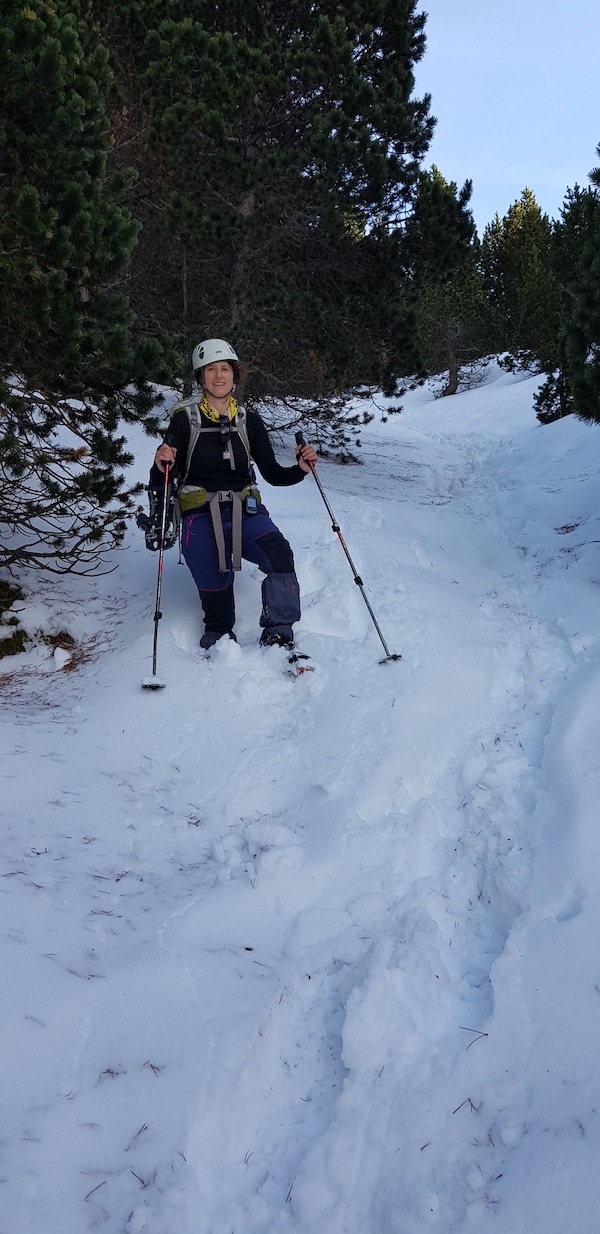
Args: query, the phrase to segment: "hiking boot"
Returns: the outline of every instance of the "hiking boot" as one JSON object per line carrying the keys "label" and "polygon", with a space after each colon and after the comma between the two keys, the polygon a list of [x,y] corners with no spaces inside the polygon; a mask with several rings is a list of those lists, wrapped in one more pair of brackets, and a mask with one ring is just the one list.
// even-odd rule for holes
{"label": "hiking boot", "polygon": [[291,628],[281,628],[269,627],[263,630],[260,640],[260,645],[264,647],[277,646],[290,650],[294,649],[294,640]]}
{"label": "hiking boot", "polygon": [[206,630],[200,640],[200,647],[205,650],[208,650],[215,645],[215,643],[224,637],[228,637],[234,641],[238,642],[235,635],[232,631],[214,631]]}

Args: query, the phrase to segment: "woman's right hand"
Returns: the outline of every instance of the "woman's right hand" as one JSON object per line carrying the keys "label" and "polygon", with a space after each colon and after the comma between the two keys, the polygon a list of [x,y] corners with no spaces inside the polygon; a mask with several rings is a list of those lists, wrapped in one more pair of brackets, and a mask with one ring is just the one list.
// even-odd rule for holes
{"label": "woman's right hand", "polygon": [[154,461],[156,465],[161,472],[164,472],[166,462],[167,464],[173,465],[175,461],[177,449],[164,443],[156,450]]}

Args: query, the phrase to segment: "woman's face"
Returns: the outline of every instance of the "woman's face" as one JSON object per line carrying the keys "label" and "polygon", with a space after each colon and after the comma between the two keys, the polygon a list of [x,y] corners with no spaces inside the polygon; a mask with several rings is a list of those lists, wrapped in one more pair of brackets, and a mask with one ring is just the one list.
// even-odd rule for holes
{"label": "woman's face", "polygon": [[229,396],[232,392],[234,381],[233,367],[226,361],[217,361],[206,366],[203,371],[203,382],[206,392],[216,398],[224,398]]}

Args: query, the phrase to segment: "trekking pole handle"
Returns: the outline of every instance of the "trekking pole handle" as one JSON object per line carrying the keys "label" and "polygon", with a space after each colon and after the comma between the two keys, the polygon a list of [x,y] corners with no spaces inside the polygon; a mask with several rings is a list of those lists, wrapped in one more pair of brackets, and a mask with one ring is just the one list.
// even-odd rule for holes
{"label": "trekking pole handle", "polygon": [[299,447],[303,447],[306,443],[303,434],[301,430],[297,430],[295,434],[295,439],[296,443]]}
{"label": "trekking pole handle", "polygon": [[[309,463],[311,471],[319,489],[322,498],[332,521],[332,530],[341,537],[341,530],[332,509],[322,484],[318,475],[314,464]],[[297,445],[303,447],[306,443],[301,430],[298,430],[295,434],[295,438]],[[347,550],[343,544],[345,553],[348,555]],[[353,569],[354,570],[353,562],[349,559]]]}
{"label": "trekking pole handle", "polygon": [[[316,471],[315,465],[311,462],[308,464],[331,516],[334,520],[333,512],[331,510],[321,483]],[[295,432],[295,438],[297,445],[301,448],[307,444],[301,430]],[[334,531],[338,528],[334,526]]]}

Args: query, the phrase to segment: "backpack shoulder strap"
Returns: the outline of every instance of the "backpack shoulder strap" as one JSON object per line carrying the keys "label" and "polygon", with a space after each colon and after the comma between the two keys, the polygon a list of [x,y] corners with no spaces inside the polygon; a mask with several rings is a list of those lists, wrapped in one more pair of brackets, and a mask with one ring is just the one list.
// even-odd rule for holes
{"label": "backpack shoulder strap", "polygon": [[[190,433],[184,475],[180,483],[180,488],[185,484],[190,468],[192,456],[201,434],[219,432],[219,427],[202,427],[200,407],[197,395],[178,403],[173,410],[172,415],[181,410],[185,410],[190,426]],[[246,409],[242,406],[238,406],[233,426],[237,432],[247,453],[249,469],[251,467],[251,453],[247,427]]]}
{"label": "backpack shoulder strap", "polygon": [[171,409],[169,413],[169,417],[171,421],[178,412],[183,411],[187,413],[189,419],[189,408],[198,402],[198,395],[193,395],[188,398],[183,399],[176,403]]}
{"label": "backpack shoulder strap", "polygon": [[235,426],[247,453],[249,467],[251,464],[251,453],[247,427],[247,419],[246,410],[243,405],[238,405],[235,421]]}
{"label": "backpack shoulder strap", "polygon": [[185,472],[181,485],[185,484],[190,467],[192,456],[201,432],[201,418],[199,404],[196,397],[186,401],[185,410],[187,414],[190,425],[190,434],[186,461]]}
{"label": "backpack shoulder strap", "polygon": [[173,407],[170,413],[170,419],[183,410],[189,422],[190,432],[185,466],[183,475],[179,483],[179,489],[185,484],[189,471],[192,455],[198,440],[201,429],[201,423],[198,399],[198,395],[193,395],[189,398],[182,400]]}

